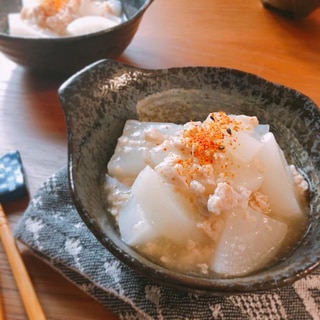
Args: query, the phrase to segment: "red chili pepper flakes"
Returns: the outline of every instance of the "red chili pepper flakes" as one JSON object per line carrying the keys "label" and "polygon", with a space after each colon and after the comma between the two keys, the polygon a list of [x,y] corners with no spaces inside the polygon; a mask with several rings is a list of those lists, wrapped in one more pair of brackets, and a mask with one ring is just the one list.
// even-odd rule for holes
{"label": "red chili pepper flakes", "polygon": [[[177,172],[180,176],[184,176],[186,184],[189,184],[199,172],[199,167],[207,165],[219,164],[220,160],[214,160],[219,158],[216,154],[224,154],[227,148],[232,148],[235,150],[237,147],[237,137],[232,133],[246,129],[242,123],[224,113],[223,111],[211,113],[208,118],[213,121],[205,121],[202,123],[190,121],[191,124],[184,130],[181,141],[182,146],[180,150],[184,153],[189,152],[190,157],[178,159],[176,161],[177,166],[178,164]],[[224,158],[224,163],[219,165],[221,173],[225,175],[229,175],[226,171],[229,165],[229,160]],[[231,131],[232,135],[227,131]]]}
{"label": "red chili pepper flakes", "polygon": [[54,9],[57,11],[58,11],[63,7],[65,6],[68,1],[69,0],[42,0],[41,4],[44,6]]}
{"label": "red chili pepper flakes", "polygon": [[[240,130],[241,123],[230,117],[224,112],[220,111],[221,112],[211,113],[209,117],[213,122],[205,122],[200,125],[195,124],[184,131],[183,137],[185,140],[186,145],[191,151],[192,158],[196,158],[199,164],[209,164],[213,163],[214,159],[214,154],[217,152],[225,152],[225,142],[224,140],[226,131],[230,136],[232,133],[231,128],[236,131]],[[232,144],[231,140],[228,144]]]}

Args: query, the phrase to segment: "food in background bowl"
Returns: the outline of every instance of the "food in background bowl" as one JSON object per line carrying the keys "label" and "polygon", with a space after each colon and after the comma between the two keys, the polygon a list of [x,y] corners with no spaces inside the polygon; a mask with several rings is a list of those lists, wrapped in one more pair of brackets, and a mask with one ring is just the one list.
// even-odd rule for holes
{"label": "food in background bowl", "polygon": [[113,27],[120,23],[122,11],[120,0],[109,0],[105,1],[101,0],[24,0],[22,4],[22,8],[20,13],[11,13],[8,15],[9,29],[9,34],[13,36],[34,37],[50,37],[77,36],[99,31]]}
{"label": "food in background bowl", "polygon": [[183,125],[169,123],[141,122],[137,120],[128,120],[108,165],[108,180],[109,209],[116,217],[122,238],[127,244],[133,246],[149,258],[169,268],[189,273],[198,273],[227,277],[242,276],[258,270],[282,257],[294,247],[302,237],[306,229],[308,219],[307,215],[306,194],[309,185],[293,164],[289,166],[283,154],[267,124],[258,124],[258,120],[255,116],[233,115],[228,116],[223,112],[211,112],[204,121],[190,121]]}

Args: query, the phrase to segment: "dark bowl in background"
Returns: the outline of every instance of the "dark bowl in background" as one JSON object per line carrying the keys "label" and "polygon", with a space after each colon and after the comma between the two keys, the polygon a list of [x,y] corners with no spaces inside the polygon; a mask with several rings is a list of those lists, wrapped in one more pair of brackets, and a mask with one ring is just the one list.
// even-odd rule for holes
{"label": "dark bowl in background", "polygon": [[13,61],[37,72],[70,76],[87,65],[104,58],[113,59],[119,56],[126,48],[130,43],[135,35],[142,18],[145,12],[153,0],[121,0],[124,13],[125,13],[127,20],[116,26],[109,29],[85,35],[72,37],[48,38],[30,38],[10,36],[8,33],[8,22],[7,15],[10,13],[16,13],[21,11],[21,0],[0,0],[0,51]]}
{"label": "dark bowl in background", "polygon": [[[135,270],[159,283],[191,292],[203,292],[213,294],[224,294],[261,291],[290,284],[315,269],[320,263],[320,110],[314,102],[300,92],[266,80],[252,74],[232,69],[216,67],[189,67],[158,70],[148,70],[129,66],[113,61],[104,60],[94,63],[73,76],[63,83],[59,90],[59,96],[64,111],[68,133],[68,168],[70,192],[77,211],[97,239],[113,254],[120,260]],[[228,279],[216,278],[186,274],[170,270],[147,259],[122,241],[113,216],[107,209],[106,176],[107,164],[113,152],[126,120],[141,118],[136,109],[137,102],[157,92],[159,99],[152,113],[157,116],[148,119],[146,113],[143,120],[185,123],[190,120],[202,120],[211,112],[221,110],[231,114],[256,115],[261,123],[268,123],[288,161],[304,172],[310,186],[310,199],[309,210],[310,226],[304,237],[295,250],[285,258],[262,270],[250,275]],[[171,89],[179,90],[179,95],[170,96]],[[177,108],[173,114],[172,108]]]}

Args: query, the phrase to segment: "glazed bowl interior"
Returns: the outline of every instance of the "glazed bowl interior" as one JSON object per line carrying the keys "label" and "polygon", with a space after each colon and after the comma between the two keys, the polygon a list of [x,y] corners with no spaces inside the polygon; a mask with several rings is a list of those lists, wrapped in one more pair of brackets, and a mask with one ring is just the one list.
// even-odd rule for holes
{"label": "glazed bowl interior", "polygon": [[13,36],[9,34],[8,19],[8,13],[19,13],[21,9],[21,0],[0,0],[0,51],[10,59],[23,66],[36,72],[54,75],[70,76],[77,71],[90,64],[98,60],[107,58],[112,59],[116,58],[125,50],[132,40],[137,31],[143,16],[145,12],[153,0],[120,0],[122,5],[122,14],[123,22],[111,28],[97,32],[84,35],[68,37],[46,38],[30,38]]}
{"label": "glazed bowl interior", "polygon": [[[184,290],[217,294],[257,291],[273,288],[292,283],[314,269],[320,263],[320,156],[320,113],[318,108],[309,98],[294,90],[265,80],[257,76],[236,70],[216,67],[196,67],[174,68],[162,70],[146,70],[132,67],[108,60],[103,60],[91,65],[67,80],[59,89],[59,97],[65,113],[69,143],[69,160],[68,165],[70,190],[73,201],[81,217],[96,237],[107,249],[128,266],[162,284]],[[122,241],[114,217],[107,211],[106,190],[106,176],[107,164],[113,152],[118,138],[127,119],[141,119],[147,121],[167,121],[181,123],[191,120],[202,120],[211,112],[220,110],[234,114],[256,115],[261,123],[268,123],[288,161],[304,172],[309,184],[310,192],[309,216],[310,226],[301,242],[288,256],[267,268],[251,275],[226,279],[186,274],[167,269],[147,259]],[[157,94],[154,108],[150,107],[147,112],[138,114],[136,107],[137,102],[152,94]]]}

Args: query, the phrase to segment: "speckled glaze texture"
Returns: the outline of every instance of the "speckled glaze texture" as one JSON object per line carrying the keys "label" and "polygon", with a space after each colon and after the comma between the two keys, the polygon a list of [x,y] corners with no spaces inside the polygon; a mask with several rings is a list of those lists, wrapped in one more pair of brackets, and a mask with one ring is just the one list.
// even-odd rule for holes
{"label": "speckled glaze texture", "polygon": [[0,49],[9,59],[38,73],[61,76],[69,76],[91,63],[101,59],[113,59],[119,56],[131,42],[138,28],[142,18],[145,12],[153,0],[121,0],[124,13],[127,19],[119,25],[107,30],[81,36],[60,38],[44,38],[40,39],[32,38],[16,37],[8,35],[8,13],[16,13],[21,11],[21,0],[0,0]]}
{"label": "speckled glaze texture", "polygon": [[[256,291],[290,284],[315,268],[320,262],[320,156],[320,113],[318,108],[309,98],[294,90],[265,80],[254,75],[231,69],[210,67],[190,67],[161,70],[147,70],[131,67],[109,60],[103,60],[89,66],[66,81],[59,89],[59,96],[65,115],[68,131],[69,155],[69,179],[71,195],[78,212],[98,240],[114,255],[129,266],[160,283],[184,290],[221,294]],[[133,118],[178,122],[190,120],[202,120],[210,111],[223,110],[228,113],[252,115],[256,115],[262,123],[269,123],[289,162],[294,163],[304,174],[310,183],[310,228],[297,248],[287,257],[267,269],[246,277],[227,279],[217,279],[181,274],[166,269],[147,260],[121,241],[116,225],[106,206],[105,176],[107,163],[113,152],[117,139],[121,134],[125,120]],[[154,94],[159,104],[148,113],[144,107],[137,112],[136,105],[147,97],[154,103]]]}

